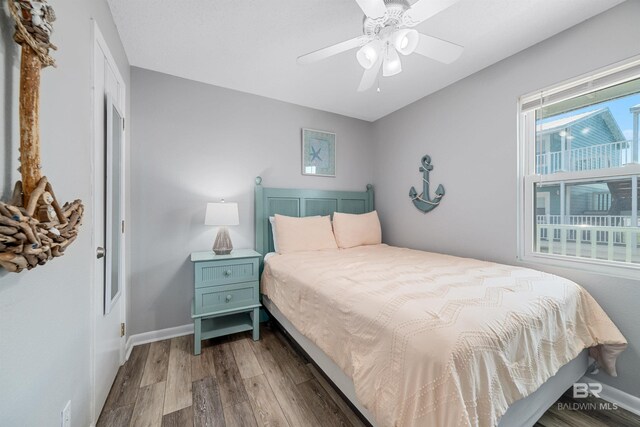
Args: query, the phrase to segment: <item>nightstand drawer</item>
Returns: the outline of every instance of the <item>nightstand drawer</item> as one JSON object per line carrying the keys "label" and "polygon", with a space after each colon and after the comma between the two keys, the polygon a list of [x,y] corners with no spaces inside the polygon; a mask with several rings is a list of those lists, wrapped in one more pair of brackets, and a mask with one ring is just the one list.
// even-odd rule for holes
{"label": "nightstand drawer", "polygon": [[257,258],[248,259],[217,261],[199,262],[195,263],[195,287],[197,288],[215,285],[220,285],[258,280],[259,263]]}
{"label": "nightstand drawer", "polygon": [[209,313],[214,311],[231,309],[259,303],[258,288],[258,282],[248,282],[222,286],[213,286],[196,289],[195,294],[195,305],[194,303],[195,314]]}

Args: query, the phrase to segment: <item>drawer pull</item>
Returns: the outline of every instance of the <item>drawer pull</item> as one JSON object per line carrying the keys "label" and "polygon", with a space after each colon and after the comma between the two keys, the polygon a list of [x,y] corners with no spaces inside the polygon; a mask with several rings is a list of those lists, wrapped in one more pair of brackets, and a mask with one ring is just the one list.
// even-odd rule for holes
{"label": "drawer pull", "polygon": [[230,294],[226,296],[226,302],[230,302],[232,298],[232,295]]}
{"label": "drawer pull", "polygon": [[229,269],[225,271],[224,274],[226,276],[230,276],[232,274],[232,270]]}

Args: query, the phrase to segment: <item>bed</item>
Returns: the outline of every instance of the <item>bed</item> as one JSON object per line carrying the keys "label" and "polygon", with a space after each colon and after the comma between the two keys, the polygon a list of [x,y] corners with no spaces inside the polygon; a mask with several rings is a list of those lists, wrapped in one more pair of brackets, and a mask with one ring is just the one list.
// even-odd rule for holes
{"label": "bed", "polygon": [[[531,426],[589,368],[586,346],[611,374],[615,374],[615,356],[627,346],[624,338],[588,294],[577,285],[565,279],[533,270],[382,245],[272,256],[266,262],[261,285],[264,307],[371,425],[384,426],[452,425],[505,426]],[[277,214],[293,216],[329,215],[335,212],[364,213],[372,211],[374,206],[373,187],[361,192],[264,188],[257,179],[255,207],[257,250],[263,254],[273,253],[273,237],[268,217]]]}

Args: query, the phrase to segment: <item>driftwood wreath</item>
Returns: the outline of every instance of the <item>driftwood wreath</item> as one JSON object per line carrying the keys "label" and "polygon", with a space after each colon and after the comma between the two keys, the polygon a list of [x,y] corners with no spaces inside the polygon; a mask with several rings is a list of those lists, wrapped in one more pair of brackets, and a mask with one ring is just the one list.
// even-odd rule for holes
{"label": "driftwood wreath", "polygon": [[9,203],[0,202],[0,266],[11,272],[17,272],[44,264],[54,257],[62,256],[66,248],[76,239],[81,222],[84,208],[80,199],[60,206],[46,177],[41,175],[39,119],[39,93],[41,69],[50,66],[55,66],[55,62],[49,54],[50,49],[56,49],[50,40],[55,14],[51,6],[44,0],[8,0],[9,8],[16,25],[14,39],[22,47],[20,77],[19,110],[20,128],[20,171],[22,180],[15,183],[12,199]]}

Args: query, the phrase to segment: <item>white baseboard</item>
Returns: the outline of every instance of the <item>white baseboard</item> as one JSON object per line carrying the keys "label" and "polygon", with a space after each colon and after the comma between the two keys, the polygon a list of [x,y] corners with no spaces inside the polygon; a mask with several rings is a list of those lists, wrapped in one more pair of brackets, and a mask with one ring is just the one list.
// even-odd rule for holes
{"label": "white baseboard", "polygon": [[185,335],[194,334],[194,327],[193,323],[170,328],[142,333],[129,336],[126,343],[126,354],[125,358],[127,361],[134,346],[153,342]]}
{"label": "white baseboard", "polygon": [[598,383],[602,385],[602,390],[600,394],[600,398],[614,404],[635,414],[640,416],[640,398],[629,394],[616,388],[600,382],[589,377],[585,376],[579,382],[594,383]]}

